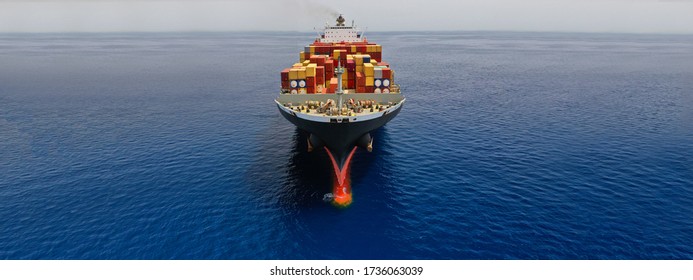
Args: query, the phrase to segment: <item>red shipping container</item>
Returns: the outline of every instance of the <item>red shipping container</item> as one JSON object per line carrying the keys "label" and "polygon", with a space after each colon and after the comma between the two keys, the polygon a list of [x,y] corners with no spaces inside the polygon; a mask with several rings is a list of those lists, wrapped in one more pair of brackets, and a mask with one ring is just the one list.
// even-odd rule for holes
{"label": "red shipping container", "polygon": [[389,68],[390,67],[389,63],[385,62],[378,62],[378,64],[376,65],[380,66],[384,66]]}
{"label": "red shipping container", "polygon": [[379,63],[382,59],[382,53],[380,52],[374,52],[371,54],[371,58],[377,60]]}
{"label": "red shipping container", "polygon": [[326,60],[325,56],[321,55],[312,55],[310,58],[310,62],[313,63],[317,64],[318,66],[322,66],[325,64],[325,60]]}
{"label": "red shipping container", "polygon": [[347,88],[352,89],[356,88],[355,81],[352,79],[348,79],[347,82]]}
{"label": "red shipping container", "polygon": [[323,66],[318,66],[316,69],[316,85],[324,85],[325,83],[325,67]]}
{"label": "red shipping container", "polygon": [[288,81],[289,79],[289,74],[290,68],[287,68],[281,71],[281,81]]}
{"label": "red shipping container", "polygon": [[356,64],[354,60],[347,60],[346,66],[347,70],[351,72],[351,71],[355,71]]}
{"label": "red shipping container", "polygon": [[365,77],[363,73],[359,72],[357,72],[356,75],[356,86],[359,87],[365,87],[366,78]]}
{"label": "red shipping container", "polygon": [[382,78],[385,79],[390,79],[391,77],[391,69],[389,68],[383,68],[382,71]]}
{"label": "red shipping container", "polygon": [[315,88],[316,84],[316,78],[314,77],[306,77],[306,87],[310,87]]}
{"label": "red shipping container", "polygon": [[323,55],[328,54],[328,56],[331,52],[331,50],[330,46],[321,45],[317,45],[316,44],[315,49],[316,54],[320,54]]}
{"label": "red shipping container", "polygon": [[334,72],[334,61],[331,59],[326,59],[325,64],[326,72]]}
{"label": "red shipping container", "polygon": [[285,68],[287,69],[282,70],[280,74],[281,80],[281,87],[284,89],[288,89],[290,86],[289,78],[289,74],[290,68]]}
{"label": "red shipping container", "polygon": [[365,93],[374,93],[374,88],[375,90],[374,86],[366,86],[365,89]]}
{"label": "red shipping container", "polygon": [[365,93],[366,89],[365,90],[365,86],[357,86],[356,91],[356,93]]}
{"label": "red shipping container", "polygon": [[[347,53],[347,51],[345,50],[341,50],[340,53],[339,60],[341,60],[342,66],[344,66],[346,65],[347,57],[346,59]],[[337,67],[338,63],[338,59],[334,59],[333,57],[334,62],[334,66]]]}

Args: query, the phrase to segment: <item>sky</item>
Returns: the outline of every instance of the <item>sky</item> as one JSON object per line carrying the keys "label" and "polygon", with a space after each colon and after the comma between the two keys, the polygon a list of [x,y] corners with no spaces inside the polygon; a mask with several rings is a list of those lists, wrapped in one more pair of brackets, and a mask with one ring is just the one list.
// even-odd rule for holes
{"label": "sky", "polygon": [[367,31],[423,31],[427,30],[502,31],[612,32],[623,33],[674,33],[693,34],[693,0],[458,0],[376,0],[177,0],[0,0],[0,32],[151,32],[186,31],[292,31],[311,32],[314,27],[321,27],[327,21],[333,22],[335,13],[342,13],[349,21],[353,19],[360,27],[367,27]]}

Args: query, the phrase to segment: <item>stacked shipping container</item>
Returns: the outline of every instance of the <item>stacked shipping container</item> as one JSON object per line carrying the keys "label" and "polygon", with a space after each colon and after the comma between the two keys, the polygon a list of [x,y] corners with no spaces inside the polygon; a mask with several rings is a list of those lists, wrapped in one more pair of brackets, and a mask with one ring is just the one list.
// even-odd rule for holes
{"label": "stacked shipping container", "polygon": [[335,69],[340,63],[346,69],[342,75],[342,83],[343,89],[358,93],[391,93],[395,73],[389,68],[389,64],[381,61],[382,57],[382,46],[368,42],[324,43],[316,41],[304,49],[299,55],[299,63],[294,64],[291,68],[287,68],[281,71],[281,87],[283,92],[292,94],[305,93],[311,94],[318,93],[336,93],[338,83],[335,73]]}

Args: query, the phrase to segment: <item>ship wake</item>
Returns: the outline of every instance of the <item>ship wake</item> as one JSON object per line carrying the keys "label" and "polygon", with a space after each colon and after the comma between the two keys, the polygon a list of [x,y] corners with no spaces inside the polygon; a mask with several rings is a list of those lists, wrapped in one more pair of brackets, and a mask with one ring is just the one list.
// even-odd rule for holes
{"label": "ship wake", "polygon": [[338,206],[343,207],[349,206],[352,202],[351,180],[350,179],[349,172],[352,158],[358,148],[355,146],[351,151],[347,157],[345,161],[340,168],[340,164],[336,161],[333,155],[327,147],[324,147],[330,159],[333,166],[334,174],[332,200],[333,203]]}

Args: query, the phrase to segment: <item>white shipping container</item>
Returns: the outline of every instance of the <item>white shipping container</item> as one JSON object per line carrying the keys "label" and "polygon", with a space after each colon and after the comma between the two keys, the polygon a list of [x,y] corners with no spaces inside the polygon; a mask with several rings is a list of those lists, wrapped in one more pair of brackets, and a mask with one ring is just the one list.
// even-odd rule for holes
{"label": "white shipping container", "polygon": [[382,68],[374,68],[374,78],[379,79],[383,78],[382,72]]}

